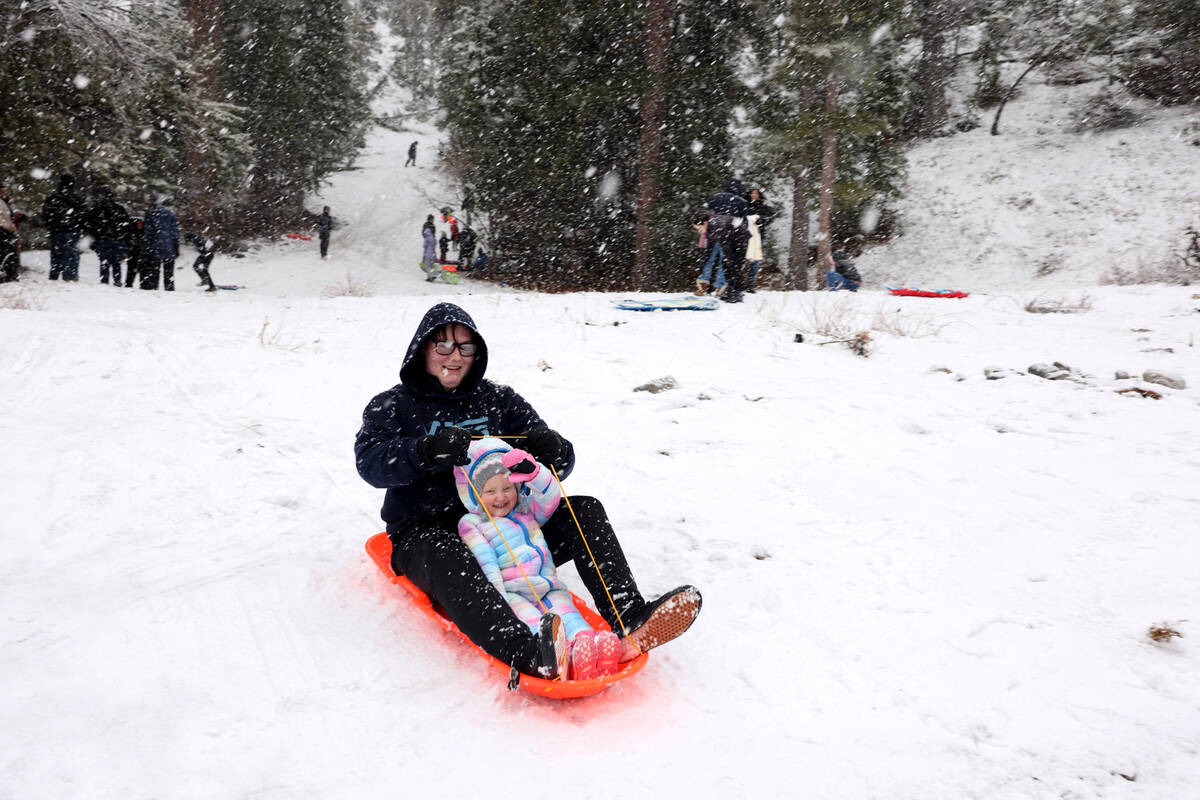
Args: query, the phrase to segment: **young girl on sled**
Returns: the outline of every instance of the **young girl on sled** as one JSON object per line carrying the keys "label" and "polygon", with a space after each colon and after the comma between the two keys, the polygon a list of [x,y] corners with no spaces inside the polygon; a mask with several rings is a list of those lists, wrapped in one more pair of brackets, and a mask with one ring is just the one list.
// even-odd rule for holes
{"label": "young girl on sled", "polygon": [[557,616],[568,644],[564,653],[566,662],[559,671],[559,679],[581,680],[609,675],[617,670],[623,647],[617,636],[610,631],[594,631],[574,606],[572,595],[560,579],[540,527],[555,511],[561,500],[560,486],[552,474],[523,450],[513,449],[500,439],[488,437],[474,441],[468,451],[470,462],[453,470],[459,495],[468,511],[458,523],[458,533],[482,568],[486,577],[503,596],[519,618],[536,634],[545,626],[552,626]]}

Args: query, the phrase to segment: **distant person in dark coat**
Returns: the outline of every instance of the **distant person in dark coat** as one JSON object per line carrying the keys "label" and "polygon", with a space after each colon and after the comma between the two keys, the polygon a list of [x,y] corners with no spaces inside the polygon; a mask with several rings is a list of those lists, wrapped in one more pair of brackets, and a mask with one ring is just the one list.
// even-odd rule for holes
{"label": "distant person in dark coat", "polygon": [[330,214],[330,207],[324,205],[322,214],[318,216],[316,224],[320,246],[320,254],[321,258],[326,258],[328,249],[330,234],[332,227],[332,218]]}
{"label": "distant person in dark coat", "polygon": [[96,191],[97,202],[89,211],[86,218],[86,230],[94,238],[90,248],[95,251],[99,259],[100,281],[103,285],[109,283],[111,273],[113,286],[121,286],[121,263],[125,256],[126,246],[126,238],[130,217],[125,208],[117,202],[111,189],[107,187],[101,187]]}
{"label": "distant person in dark coat", "polygon": [[209,269],[215,254],[215,244],[213,240],[201,234],[188,234],[184,239],[197,250],[198,256],[193,265],[193,269],[201,279],[201,285],[207,285],[206,291],[213,292],[218,290],[211,277]]}
{"label": "distant person in dark coat", "polygon": [[127,288],[132,287],[135,281],[143,277],[145,272],[145,248],[142,238],[143,222],[142,218],[131,218],[126,230],[125,240],[127,251],[126,273],[124,286]]}
{"label": "distant person in dark coat", "polygon": [[0,283],[18,281],[20,264],[19,259],[18,226],[22,215],[13,213],[10,203],[10,197],[7,185],[0,184]]}
{"label": "distant person in dark coat", "polygon": [[168,207],[171,203],[171,198],[165,197],[147,212],[142,231],[142,239],[144,247],[145,269],[142,276],[141,289],[157,290],[158,286],[160,268],[163,276],[163,288],[167,291],[175,291],[174,276],[175,261],[179,256],[180,233],[178,221],[175,215]]}
{"label": "distant person in dark coat", "polygon": [[725,191],[710,197],[707,207],[711,213],[707,233],[709,240],[719,247],[724,257],[724,267],[728,288],[720,299],[725,302],[742,303],[744,290],[743,267],[747,245],[750,237],[746,219],[749,207],[743,196],[743,185],[739,178],[731,178]]}
{"label": "distant person in dark coat", "polygon": [[410,166],[410,164],[415,167],[416,163],[417,148],[418,144],[415,140],[410,145],[408,151],[408,157],[404,165],[406,167]]}
{"label": "distant person in dark coat", "polygon": [[766,205],[765,198],[760,188],[752,187],[746,197],[748,217],[750,221],[750,240],[748,244],[746,260],[748,269],[745,282],[745,292],[755,293],[755,280],[764,255],[763,245],[767,229],[776,214],[773,209]]}
{"label": "distant person in dark coat", "polygon": [[458,264],[465,267],[469,266],[472,262],[474,256],[477,240],[474,230],[468,226],[464,225],[459,231],[458,236]]}
{"label": "distant person in dark coat", "polygon": [[55,191],[47,197],[42,206],[42,224],[50,232],[50,280],[76,281],[78,280],[79,254],[78,244],[85,225],[86,204],[84,198],[75,189],[75,177],[70,174],[63,174]]}
{"label": "distant person in dark coat", "polygon": [[862,279],[852,260],[843,251],[837,251],[830,256],[829,263],[830,269],[827,273],[827,284],[830,291],[834,291],[843,288],[855,293],[861,284]]}
{"label": "distant person in dark coat", "polygon": [[445,262],[449,246],[449,239],[444,232],[438,239],[439,257],[440,261]]}

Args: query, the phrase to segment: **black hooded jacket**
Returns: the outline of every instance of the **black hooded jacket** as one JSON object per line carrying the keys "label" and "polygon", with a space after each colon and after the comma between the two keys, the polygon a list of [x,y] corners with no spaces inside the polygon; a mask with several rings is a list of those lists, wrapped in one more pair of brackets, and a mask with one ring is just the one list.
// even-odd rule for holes
{"label": "black hooded jacket", "polygon": [[743,217],[747,215],[747,203],[743,196],[743,184],[739,179],[734,178],[729,180],[725,191],[717,194],[710,198],[707,207],[713,214],[734,217]]}
{"label": "black hooded jacket", "polygon": [[[380,514],[393,538],[419,519],[436,517],[461,507],[450,466],[430,470],[421,465],[417,451],[418,438],[448,426],[458,426],[494,436],[518,435],[545,424],[533,407],[511,388],[484,379],[488,360],[488,347],[468,313],[454,304],[442,303],[431,308],[422,319],[410,343],[400,371],[401,383],[373,398],[364,410],[362,426],[355,440],[356,466],[361,477],[374,487],[387,489]],[[469,374],[455,390],[446,392],[435,377],[426,372],[422,345],[432,333],[450,324],[461,324],[472,331],[478,348]],[[574,466],[574,448],[567,442],[562,458],[553,465],[560,478],[566,478]],[[521,439],[512,441],[519,448]]]}
{"label": "black hooded jacket", "polygon": [[42,207],[42,224],[52,233],[82,233],[85,225],[86,203],[82,195],[75,191],[75,183],[73,177],[64,174],[60,179],[58,188],[46,198]]}

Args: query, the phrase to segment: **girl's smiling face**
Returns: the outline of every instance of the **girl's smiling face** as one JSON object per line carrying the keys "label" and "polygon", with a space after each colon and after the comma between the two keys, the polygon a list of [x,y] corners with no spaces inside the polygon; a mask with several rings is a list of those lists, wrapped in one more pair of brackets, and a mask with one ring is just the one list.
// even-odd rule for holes
{"label": "girl's smiling face", "polygon": [[507,475],[502,473],[492,476],[480,489],[480,499],[483,505],[491,512],[492,516],[505,516],[515,507],[517,499],[517,488],[509,479]]}

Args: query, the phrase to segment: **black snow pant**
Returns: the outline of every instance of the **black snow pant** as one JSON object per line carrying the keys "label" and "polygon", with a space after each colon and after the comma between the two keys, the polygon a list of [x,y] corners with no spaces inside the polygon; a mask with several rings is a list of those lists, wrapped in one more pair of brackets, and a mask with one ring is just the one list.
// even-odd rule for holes
{"label": "black snow pant", "polygon": [[743,268],[749,237],[744,218],[737,218],[743,221],[740,227],[734,228],[734,218],[728,215],[715,215],[709,220],[708,241],[720,245],[722,252],[726,256],[723,263],[729,294],[741,295],[745,288]]}
{"label": "black snow pant", "polygon": [[141,268],[140,289],[157,290],[159,285],[159,276],[161,268],[163,282],[163,288],[167,291],[174,291],[174,277],[175,259],[166,259],[162,260],[150,259],[143,262]]}
{"label": "black snow pant", "polygon": [[318,234],[320,250],[320,256],[324,259],[327,255],[330,237],[330,233],[323,231]]}
{"label": "black snow pant", "polygon": [[193,264],[193,268],[204,284],[211,290],[215,290],[215,286],[209,271],[209,267],[214,257],[214,253],[208,253],[199,256]]}
{"label": "black snow pant", "polygon": [[[477,561],[457,533],[457,523],[463,512],[456,511],[387,530],[393,543],[392,568],[422,590],[442,609],[464,634],[493,657],[527,674],[534,674],[537,666],[537,643],[529,627],[516,616],[502,594],[488,581]],[[646,604],[634,581],[623,552],[600,501],[587,495],[569,498],[604,580],[602,584],[565,501],[541,528],[556,566],[572,561],[593,599],[593,606],[619,635],[622,629],[604,588],[606,584],[623,621],[639,613]]]}
{"label": "black snow pant", "polygon": [[140,255],[136,253],[131,253],[127,261],[124,287],[128,288],[133,286],[135,280],[139,280],[143,267],[142,268],[143,261]]}

